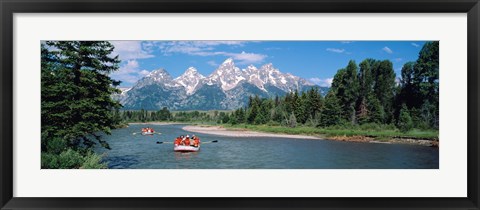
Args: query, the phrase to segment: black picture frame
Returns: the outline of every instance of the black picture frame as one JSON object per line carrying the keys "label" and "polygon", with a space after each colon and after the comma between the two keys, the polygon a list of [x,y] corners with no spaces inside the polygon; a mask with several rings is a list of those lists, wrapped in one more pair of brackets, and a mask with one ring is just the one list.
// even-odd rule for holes
{"label": "black picture frame", "polygon": [[[478,0],[339,0],[335,1],[327,0],[257,0],[253,1],[241,0],[222,1],[218,0],[143,0],[139,1],[131,0],[71,0],[0,0],[1,18],[1,52],[0,61],[1,65],[0,106],[1,112],[0,141],[0,205],[1,209],[162,209],[348,209],[479,209],[479,184],[478,180],[479,160],[479,148],[478,139],[480,130],[478,126],[479,112],[479,63],[480,57],[479,48],[479,20],[480,6]],[[18,13],[204,13],[202,12],[223,13],[331,13],[468,13],[468,24],[468,164],[468,180],[467,197],[463,198],[189,198],[188,202],[181,198],[21,198],[13,197],[13,121],[13,111],[15,106],[13,102],[13,34],[13,14]]]}

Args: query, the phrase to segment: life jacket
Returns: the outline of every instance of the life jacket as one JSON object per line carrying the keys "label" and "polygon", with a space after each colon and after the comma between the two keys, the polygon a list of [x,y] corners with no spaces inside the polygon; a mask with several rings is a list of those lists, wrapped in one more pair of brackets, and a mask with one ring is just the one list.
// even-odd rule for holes
{"label": "life jacket", "polygon": [[184,140],[185,145],[189,146],[190,144],[190,139],[188,138],[186,138],[185,141]]}
{"label": "life jacket", "polygon": [[176,146],[180,145],[181,139],[182,138],[176,138],[174,142],[174,143]]}
{"label": "life jacket", "polygon": [[200,139],[197,137],[195,137],[193,143],[194,146],[197,147],[198,147],[200,143]]}

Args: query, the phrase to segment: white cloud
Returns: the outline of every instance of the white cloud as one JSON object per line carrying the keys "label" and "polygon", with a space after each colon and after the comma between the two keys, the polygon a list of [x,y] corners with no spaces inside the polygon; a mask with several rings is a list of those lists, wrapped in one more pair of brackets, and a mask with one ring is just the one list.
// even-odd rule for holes
{"label": "white cloud", "polygon": [[331,87],[332,81],[333,83],[333,78],[329,78],[323,79],[316,77],[312,78],[310,78],[309,81],[313,83],[322,87]]}
{"label": "white cloud", "polygon": [[110,75],[113,79],[122,81],[124,83],[134,83],[138,81],[141,78],[145,76],[150,73],[149,71],[145,70],[140,70],[139,67],[139,63],[135,60],[128,60],[121,66],[120,66],[119,70],[110,74]]}
{"label": "white cloud", "polygon": [[142,70],[138,73],[143,76],[146,76],[151,72],[146,70]]}
{"label": "white cloud", "polygon": [[118,55],[121,60],[143,59],[154,57],[154,56],[148,49],[149,45],[142,45],[142,41],[110,41],[115,47],[113,53],[114,55]]}
{"label": "white cloud", "polygon": [[247,53],[243,51],[240,53],[224,53],[223,55],[230,57],[232,57],[234,60],[239,61],[239,64],[249,64],[260,63],[268,56],[261,54],[251,53]]}
{"label": "white cloud", "polygon": [[214,67],[218,67],[219,65],[219,64],[212,60],[213,61],[208,61],[207,64]]}
{"label": "white cloud", "polygon": [[[242,52],[238,53],[236,52],[216,51],[215,46],[221,45],[238,46],[242,46],[246,43],[242,41],[175,41],[173,42],[166,42],[158,43],[158,46],[162,53],[167,56],[176,53],[192,55],[197,56],[224,56],[232,58],[240,64],[250,64],[259,63],[263,62],[267,55],[248,52]],[[208,62],[209,65],[216,66],[215,62]]]}
{"label": "white cloud", "polygon": [[276,50],[282,50],[282,48],[276,47],[267,47],[269,48],[265,48],[263,49],[269,51]]}
{"label": "white cloud", "polygon": [[411,43],[411,45],[418,48],[419,46],[420,48],[420,45],[415,43]]}
{"label": "white cloud", "polygon": [[328,48],[325,50],[336,53],[341,53],[345,52],[345,49],[330,48]]}
{"label": "white cloud", "polygon": [[381,49],[389,54],[393,54],[393,52],[389,47],[385,46],[385,47]]}
{"label": "white cloud", "polygon": [[173,41],[171,42],[157,42],[153,43],[159,47],[163,54],[168,55],[175,53],[182,53],[192,55],[205,56],[216,55],[217,53],[213,51],[215,46],[223,45],[236,46],[242,46],[247,42],[243,41]]}

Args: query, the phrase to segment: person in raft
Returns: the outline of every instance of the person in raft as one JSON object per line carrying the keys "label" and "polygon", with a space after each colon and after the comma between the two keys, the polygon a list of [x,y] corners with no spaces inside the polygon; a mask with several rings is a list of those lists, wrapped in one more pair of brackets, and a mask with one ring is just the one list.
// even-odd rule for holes
{"label": "person in raft", "polygon": [[184,145],[185,137],[182,135],[179,137],[180,139],[179,145]]}
{"label": "person in raft", "polygon": [[146,128],[142,128],[142,132],[145,133],[149,132],[147,133],[153,133],[154,132],[153,128],[148,127]]}
{"label": "person in raft", "polygon": [[189,135],[187,135],[184,141],[184,145],[190,146],[190,139]]}
{"label": "person in raft", "polygon": [[192,140],[193,138],[192,145],[192,146],[197,147],[199,146],[200,142],[200,140],[198,136],[192,135]]}
{"label": "person in raft", "polygon": [[181,144],[182,140],[182,136],[180,136],[176,138],[174,142],[175,147],[176,146],[179,146]]}

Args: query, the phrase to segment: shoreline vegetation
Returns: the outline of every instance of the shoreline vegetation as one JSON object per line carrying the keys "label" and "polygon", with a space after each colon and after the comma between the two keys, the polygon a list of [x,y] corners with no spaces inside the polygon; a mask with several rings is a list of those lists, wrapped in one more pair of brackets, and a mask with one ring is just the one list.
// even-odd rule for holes
{"label": "shoreline vegetation", "polygon": [[397,130],[384,130],[380,131],[359,129],[324,128],[324,129],[308,127],[299,127],[293,128],[281,126],[251,125],[211,124],[207,124],[183,122],[131,122],[127,124],[138,125],[176,125],[187,124],[182,129],[189,132],[194,132],[213,135],[235,137],[267,137],[290,138],[298,138],[316,140],[326,140],[351,142],[372,143],[399,144],[410,144],[424,146],[439,147],[438,131],[433,130],[429,131],[424,131],[414,130],[407,133],[402,133]]}
{"label": "shoreline vegetation", "polygon": [[437,147],[439,146],[438,135],[435,131],[414,131],[410,134],[403,134],[397,131],[372,131],[345,129],[321,129],[306,127],[302,127],[292,128],[280,126],[270,126],[238,125],[233,126],[228,124],[222,125],[216,125],[196,124],[183,127],[184,130],[188,131],[216,135],[230,136],[249,137],[269,137],[292,138],[298,138],[324,140],[371,143],[379,143],[412,144],[426,146]]}

